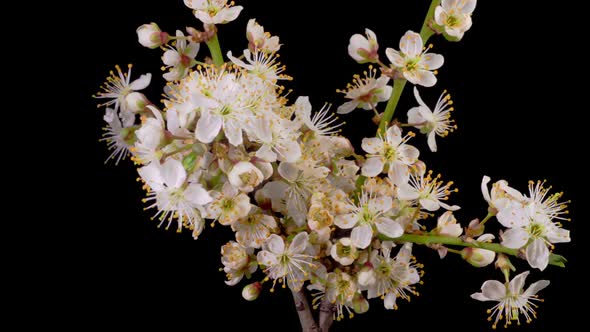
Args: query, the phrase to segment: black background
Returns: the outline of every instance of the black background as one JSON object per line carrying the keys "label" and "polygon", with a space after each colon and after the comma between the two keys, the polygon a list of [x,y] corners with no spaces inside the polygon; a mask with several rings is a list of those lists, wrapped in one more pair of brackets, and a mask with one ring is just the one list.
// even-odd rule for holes
{"label": "black background", "polygon": [[[129,163],[102,165],[108,154],[103,143],[97,142],[102,128],[102,111],[95,111],[95,101],[90,98],[115,64],[134,63],[134,76],[150,71],[155,77],[146,93],[151,100],[159,100],[163,83],[160,74],[160,50],[148,50],[138,45],[135,30],[139,25],[153,21],[169,32],[189,26],[201,26],[181,1],[103,0],[67,19],[70,28],[81,30],[86,37],[75,41],[71,61],[75,61],[73,87],[76,109],[66,118],[75,124],[77,142],[83,147],[76,160],[68,165],[77,215],[63,222],[72,232],[62,257],[72,258],[66,264],[72,271],[58,277],[63,282],[56,294],[67,297],[66,305],[52,319],[80,327],[131,328],[160,327],[167,330],[218,330],[298,331],[298,321],[288,292],[264,293],[252,304],[241,298],[241,286],[225,286],[218,249],[233,235],[224,227],[207,228],[199,241],[193,241],[189,234],[159,229],[149,218],[153,211],[144,212],[134,167]],[[539,307],[539,317],[530,326],[513,330],[549,331],[557,327],[574,327],[581,319],[577,309],[588,305],[572,303],[586,292],[580,277],[585,248],[581,227],[587,220],[581,216],[588,196],[581,191],[587,182],[580,157],[586,153],[585,123],[579,117],[588,110],[585,95],[580,93],[579,70],[587,61],[576,45],[584,40],[576,31],[580,25],[575,8],[526,2],[531,8],[515,8],[512,1],[480,1],[473,16],[474,24],[461,43],[450,43],[436,36],[431,39],[435,52],[446,56],[436,87],[420,90],[427,103],[434,103],[444,88],[453,94],[459,131],[438,141],[439,153],[430,153],[421,134],[413,141],[429,167],[455,182],[460,191],[452,196],[452,202],[463,207],[456,215],[463,222],[485,215],[486,205],[478,188],[484,173],[494,180],[507,179],[515,188],[525,191],[528,180],[545,179],[573,202],[570,206],[572,221],[564,226],[572,231],[572,243],[557,246],[557,251],[570,259],[567,270],[551,267],[542,273],[533,270],[528,280],[551,279],[551,285],[540,294],[546,301]],[[281,59],[295,80],[286,86],[295,90],[291,96],[308,95],[317,108],[327,101],[339,105],[344,99],[334,91],[364,69],[347,56],[348,38],[368,27],[378,35],[382,58],[385,47],[398,47],[399,38],[409,29],[419,31],[429,0],[364,1],[352,4],[334,0],[264,1],[239,1],[245,8],[237,21],[220,27],[221,48],[238,53],[246,46],[245,27],[248,18],[255,18],[269,31],[282,39]],[[469,299],[487,279],[501,279],[501,274],[492,268],[474,269],[453,255],[442,261],[431,251],[418,247],[414,253],[425,266],[424,285],[419,288],[421,296],[400,304],[398,311],[384,311],[381,300],[372,300],[370,312],[335,324],[336,331],[416,329],[420,330],[491,331],[485,310],[491,306]],[[361,138],[375,133],[370,113],[359,110],[343,118],[347,123],[344,133],[359,148]],[[404,121],[406,110],[416,104],[407,88],[395,115]],[[517,262],[519,271],[528,269],[526,263]],[[208,53],[203,44],[200,55]]]}

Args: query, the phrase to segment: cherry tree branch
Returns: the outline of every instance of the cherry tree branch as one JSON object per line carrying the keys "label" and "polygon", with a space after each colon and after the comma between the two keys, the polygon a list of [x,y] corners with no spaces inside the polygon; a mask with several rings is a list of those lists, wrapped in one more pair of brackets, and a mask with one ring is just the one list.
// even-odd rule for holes
{"label": "cherry tree branch", "polygon": [[333,322],[333,319],[335,307],[334,304],[329,301],[325,295],[320,305],[320,312],[319,323],[321,332],[328,332]]}
{"label": "cherry tree branch", "polygon": [[316,323],[307,299],[307,296],[304,289],[297,291],[292,291],[294,301],[296,310],[297,311],[302,329],[302,332],[322,332]]}

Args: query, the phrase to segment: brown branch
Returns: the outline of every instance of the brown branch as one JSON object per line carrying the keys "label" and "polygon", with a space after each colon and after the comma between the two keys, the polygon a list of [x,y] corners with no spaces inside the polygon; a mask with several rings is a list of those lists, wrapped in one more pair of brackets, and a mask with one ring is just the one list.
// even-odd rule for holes
{"label": "brown branch", "polygon": [[329,301],[325,295],[320,305],[320,319],[319,317],[320,331],[323,332],[328,332],[333,322],[333,319],[335,308],[334,304]]}
{"label": "brown branch", "polygon": [[316,323],[309,305],[306,294],[304,289],[297,291],[292,291],[293,296],[296,310],[298,314],[302,329],[302,332],[321,332],[317,324]]}

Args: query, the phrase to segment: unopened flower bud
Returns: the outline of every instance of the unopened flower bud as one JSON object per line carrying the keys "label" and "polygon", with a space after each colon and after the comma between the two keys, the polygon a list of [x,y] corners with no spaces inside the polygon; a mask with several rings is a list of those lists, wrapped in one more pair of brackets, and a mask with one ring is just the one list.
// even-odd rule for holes
{"label": "unopened flower bud", "polygon": [[356,34],[351,37],[350,42],[348,48],[349,55],[356,61],[360,63],[366,63],[368,62],[377,63],[379,59],[378,51],[379,47],[375,33],[369,29],[365,29],[366,37],[360,34]]}
{"label": "unopened flower bud", "polygon": [[139,112],[144,110],[147,105],[149,105],[149,101],[144,94],[137,92],[133,92],[128,94],[125,98],[125,102],[129,110],[133,112]]}
{"label": "unopened flower bud", "polygon": [[137,30],[138,40],[141,45],[148,48],[155,49],[168,42],[169,38],[168,33],[161,31],[159,27],[156,23],[152,23],[148,24],[141,25]]}
{"label": "unopened flower bud", "polygon": [[515,267],[512,264],[509,259],[506,255],[500,254],[495,264],[495,267],[504,271],[506,271],[510,270],[515,271]]}
{"label": "unopened flower bud", "polygon": [[362,294],[358,293],[354,296],[352,303],[353,303],[353,309],[357,314],[361,314],[367,312],[369,308],[369,304]]}
{"label": "unopened flower bud", "polygon": [[260,283],[259,282],[255,282],[244,287],[242,293],[243,298],[248,301],[253,301],[257,299],[260,293],[262,287]]}
{"label": "unopened flower bud", "polygon": [[495,257],[495,252],[489,250],[477,248],[473,248],[467,247],[462,250],[461,253],[462,256],[467,262],[476,267],[482,267],[486,266],[490,264],[494,261]]}

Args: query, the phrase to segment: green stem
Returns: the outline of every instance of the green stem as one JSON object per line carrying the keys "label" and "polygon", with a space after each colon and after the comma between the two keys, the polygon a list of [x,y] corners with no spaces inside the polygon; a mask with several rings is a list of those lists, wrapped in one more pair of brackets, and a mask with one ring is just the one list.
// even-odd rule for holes
{"label": "green stem", "polygon": [[441,0],[432,0],[430,7],[425,20],[424,21],[422,27],[420,31],[420,35],[423,41],[423,42],[425,46],[428,40],[434,33],[434,32],[430,26],[432,20],[434,16],[434,14],[436,7],[440,4]]}
{"label": "green stem", "polygon": [[[388,124],[390,123],[406,83],[405,79],[394,81],[392,96],[389,100],[379,125],[378,133],[384,134],[386,130]],[[429,27],[429,25],[433,18],[436,7],[440,4],[440,0],[432,0],[431,4],[421,29],[420,34],[422,38],[424,44],[426,44],[428,40],[435,32]]]}
{"label": "green stem", "polygon": [[[390,240],[404,242],[408,242],[425,245],[436,244],[441,244],[477,248],[484,249],[512,256],[519,257],[519,249],[511,249],[496,243],[491,243],[475,241],[466,242],[459,238],[446,236],[430,235],[405,234],[395,239],[387,238]],[[562,257],[554,254],[550,254],[549,264],[557,266],[564,267]]]}
{"label": "green stem", "polygon": [[390,123],[399,101],[404,88],[407,82],[404,78],[400,80],[395,80],[393,84],[393,89],[391,97],[388,102],[382,118],[381,119],[379,125],[378,133],[384,136],[388,125]]}
{"label": "green stem", "polygon": [[207,45],[210,51],[215,66],[220,67],[225,63],[221,50],[217,34],[215,34],[210,40],[206,42]]}
{"label": "green stem", "polygon": [[488,214],[480,223],[480,226],[483,226],[490,218],[494,216],[493,214],[489,213]]}

